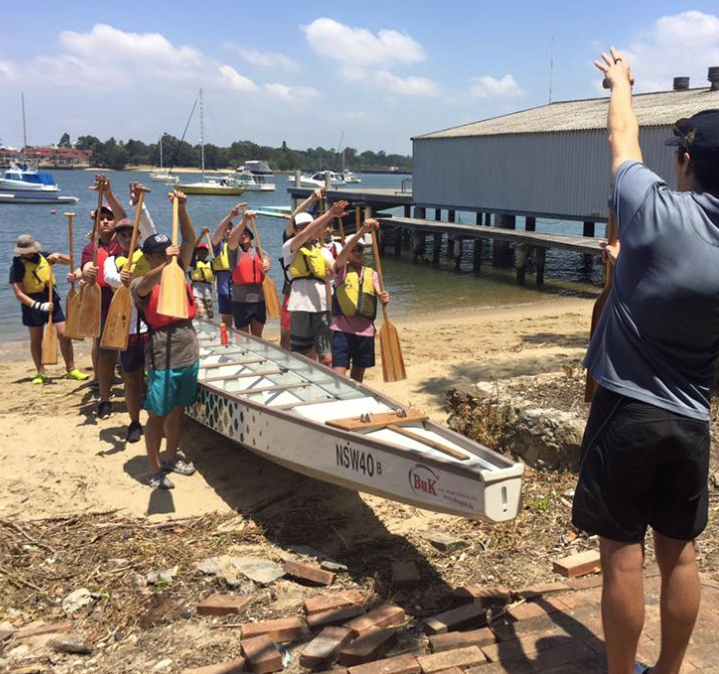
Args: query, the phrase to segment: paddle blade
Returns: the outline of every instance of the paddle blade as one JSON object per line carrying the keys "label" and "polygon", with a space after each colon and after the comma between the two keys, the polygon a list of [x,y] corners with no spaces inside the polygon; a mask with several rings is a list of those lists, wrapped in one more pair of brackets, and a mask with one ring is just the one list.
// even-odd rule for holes
{"label": "paddle blade", "polygon": [[127,349],[132,311],[132,301],[130,289],[124,285],[118,288],[113,297],[108,313],[101,341],[101,347],[107,349],[123,350]]}
{"label": "paddle blade", "polygon": [[58,338],[55,323],[49,322],[45,324],[43,332],[41,363],[44,365],[55,365],[58,361]]}
{"label": "paddle blade", "polygon": [[65,337],[74,340],[84,340],[84,335],[80,326],[81,294],[72,287],[66,298],[66,314]]}
{"label": "paddle blade", "polygon": [[379,331],[383,378],[384,382],[391,382],[405,380],[407,377],[403,360],[399,336],[396,328],[389,320],[385,320]]}
{"label": "paddle blade", "polygon": [[162,273],[158,306],[158,313],[175,318],[188,319],[187,292],[184,272],[179,266],[175,257],[171,261],[165,268]]}
{"label": "paddle blade", "polygon": [[81,296],[80,315],[79,322],[81,331],[85,336],[93,338],[100,337],[101,327],[101,309],[102,301],[101,288],[96,284],[92,284],[84,287]]}
{"label": "paddle blade", "polygon": [[266,305],[267,317],[271,319],[279,319],[281,316],[281,305],[278,296],[275,284],[269,277],[265,277],[263,284],[263,292]]}

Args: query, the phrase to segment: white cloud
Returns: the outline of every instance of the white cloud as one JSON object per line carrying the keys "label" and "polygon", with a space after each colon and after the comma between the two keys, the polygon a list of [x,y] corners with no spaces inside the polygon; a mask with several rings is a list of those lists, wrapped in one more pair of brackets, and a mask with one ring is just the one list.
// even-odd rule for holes
{"label": "white cloud", "polygon": [[272,95],[287,101],[300,102],[305,102],[314,100],[320,97],[320,93],[315,89],[310,87],[296,86],[291,86],[279,83],[269,83],[264,85],[265,90]]}
{"label": "white cloud", "polygon": [[15,72],[13,67],[11,63],[4,61],[0,60],[0,77],[8,79],[15,79]]}
{"label": "white cloud", "polygon": [[246,92],[256,90],[257,86],[252,80],[239,74],[232,66],[226,65],[220,65],[218,69],[225,83],[233,90]]}
{"label": "white cloud", "polygon": [[418,77],[408,77],[404,78],[397,76],[385,71],[380,71],[376,76],[375,80],[378,85],[391,93],[400,95],[423,96],[436,96],[439,92],[437,85],[432,81],[426,78]]}
{"label": "white cloud", "polygon": [[229,52],[237,54],[245,61],[253,65],[265,68],[274,69],[279,69],[291,72],[295,72],[299,70],[299,65],[294,59],[280,52],[262,51],[252,48],[245,48],[232,42],[227,42],[222,45]]}
{"label": "white cloud", "polygon": [[487,75],[472,78],[470,81],[471,86],[470,93],[474,96],[481,98],[520,97],[525,95],[512,75],[508,74],[500,79]]}
{"label": "white cloud", "polygon": [[303,28],[309,44],[316,53],[354,68],[381,65],[385,67],[395,64],[409,64],[423,61],[427,57],[421,45],[408,35],[389,29],[382,29],[376,35],[367,29],[348,26],[329,18],[320,18]]}
{"label": "white cloud", "polygon": [[636,79],[635,90],[640,91],[651,91],[671,89],[673,76],[690,76],[692,88],[707,86],[707,70],[709,66],[719,65],[719,16],[696,11],[688,11],[676,15],[660,17],[650,28],[643,31],[636,40],[625,49],[619,49],[624,53]]}

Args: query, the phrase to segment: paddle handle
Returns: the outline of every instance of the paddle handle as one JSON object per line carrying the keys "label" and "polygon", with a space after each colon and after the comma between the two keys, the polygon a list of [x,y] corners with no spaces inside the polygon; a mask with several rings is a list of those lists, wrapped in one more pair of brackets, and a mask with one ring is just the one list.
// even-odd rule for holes
{"label": "paddle handle", "polygon": [[214,257],[214,247],[212,242],[212,238],[210,236],[209,232],[206,232],[206,236],[209,248],[210,255]]}
{"label": "paddle handle", "polygon": [[[379,255],[379,250],[376,235],[376,231],[372,228],[371,235],[372,239],[373,257],[375,262],[375,266],[378,277],[380,289],[381,292],[385,292],[385,288],[384,284]],[[383,316],[386,323],[388,320],[388,314],[387,305],[381,302],[382,306]]]}
{"label": "paddle handle", "polygon": [[139,225],[141,217],[144,200],[144,191],[140,191],[137,200],[135,217],[133,225],[133,231],[130,245],[128,253],[128,260],[126,264],[129,265],[130,272],[132,270],[132,261],[136,249],[139,236]]}
{"label": "paddle handle", "polygon": [[342,246],[344,246],[346,241],[344,225],[342,216],[341,215],[338,219],[340,238]]}
{"label": "paddle handle", "polygon": [[[71,273],[74,273],[74,251],[73,228],[73,220],[76,213],[64,213],[64,214],[68,221],[69,241],[69,251],[70,267]],[[74,280],[71,284],[71,286],[74,290]]]}
{"label": "paddle handle", "polygon": [[178,246],[179,224],[179,201],[177,198],[173,198],[172,201],[173,209],[172,232],[172,242],[174,246]]}
{"label": "paddle handle", "polygon": [[104,191],[101,185],[98,189],[98,202],[95,214],[95,221],[93,233],[93,266],[96,266],[99,246],[99,225],[101,217],[101,210],[103,203]]}
{"label": "paddle handle", "polygon": [[255,239],[256,240],[258,253],[261,259],[264,257],[263,251],[258,231],[256,223],[256,219],[254,215],[250,219],[250,220]]}

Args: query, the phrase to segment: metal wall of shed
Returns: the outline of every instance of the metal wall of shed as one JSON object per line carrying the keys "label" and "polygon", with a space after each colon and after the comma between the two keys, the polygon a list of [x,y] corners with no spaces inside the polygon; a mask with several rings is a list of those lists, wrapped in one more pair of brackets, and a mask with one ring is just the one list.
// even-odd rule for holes
{"label": "metal wall of shed", "polygon": [[[413,194],[416,205],[428,207],[535,215],[563,219],[592,220],[606,220],[610,162],[606,131],[584,131],[571,133],[533,134],[416,140],[413,144]],[[662,144],[671,132],[666,126],[642,129],[640,140],[647,165],[673,185],[672,152]]]}

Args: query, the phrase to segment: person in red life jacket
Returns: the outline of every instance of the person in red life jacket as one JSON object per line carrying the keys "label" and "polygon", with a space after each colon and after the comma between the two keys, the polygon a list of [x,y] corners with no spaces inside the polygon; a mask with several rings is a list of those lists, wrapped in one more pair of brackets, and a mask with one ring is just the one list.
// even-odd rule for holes
{"label": "person in red life jacket", "polygon": [[229,326],[233,325],[231,283],[231,269],[229,259],[228,241],[234,227],[232,218],[237,218],[244,203],[236,205],[225,218],[220,221],[212,237],[212,249],[210,253],[212,257],[212,269],[216,284],[218,301],[218,309],[222,322]]}
{"label": "person in red life jacket", "polygon": [[253,246],[254,235],[248,226],[253,213],[245,211],[242,221],[233,231],[228,242],[230,266],[232,270],[232,308],[235,328],[261,338],[266,319],[266,308],[262,285],[270,267],[270,261],[268,257],[261,258]]}
{"label": "person in red life jacket", "polygon": [[[147,327],[133,303],[130,323],[128,348],[120,352],[120,366],[124,382],[126,407],[130,418],[130,423],[126,432],[126,442],[131,443],[139,442],[143,431],[140,421],[140,411],[142,407],[142,388],[145,363],[144,358],[145,346],[147,339]],[[133,231],[133,225],[127,217],[117,223],[115,229],[115,238],[122,251],[106,259],[103,270],[105,282],[112,288],[117,288],[122,284],[129,286],[132,279],[142,276],[148,270],[149,266],[141,250],[135,250],[131,264],[127,259]],[[156,233],[154,223],[144,202],[143,203],[138,230],[138,247],[147,238]],[[131,183],[131,204],[136,205],[140,191],[145,189],[140,183]]]}
{"label": "person in red life jacket", "polygon": [[334,266],[334,288],[332,314],[332,365],[334,370],[344,376],[350,368],[350,378],[362,383],[366,368],[375,366],[375,331],[374,321],[377,311],[377,299],[385,306],[390,300],[389,293],[381,291],[377,273],[371,267],[363,265],[366,246],[372,242],[367,240],[368,233],[379,228],[379,223],[373,219],[368,219],[362,224],[357,232],[346,242],[346,246],[340,252]]}
{"label": "person in red life jacket", "polygon": [[[87,380],[90,376],[75,369],[72,341],[64,337],[65,318],[54,280],[52,268],[56,263],[70,264],[69,256],[59,253],[49,253],[41,252],[41,245],[30,235],[21,235],[17,240],[14,251],[17,256],[13,259],[10,274],[10,282],[16,297],[21,304],[23,325],[28,328],[30,336],[30,350],[36,369],[36,375],[32,380],[32,384],[43,384],[48,380],[41,361],[43,332],[50,312],[57,330],[60,348],[67,370],[66,378],[80,381]],[[53,298],[49,300],[48,285],[53,278]]]}
{"label": "person in red life jacket", "polygon": [[212,293],[213,280],[214,276],[211,264],[208,260],[209,254],[209,245],[201,241],[210,230],[204,227],[196,242],[191,263],[188,271],[191,282],[196,305],[198,318],[214,319],[214,313]]}
{"label": "person in red life jacket", "polygon": [[[192,322],[196,314],[196,307],[190,284],[186,282],[188,319],[178,319],[162,315],[158,311],[161,275],[172,256],[176,256],[181,267],[187,269],[191,260],[195,243],[195,229],[186,207],[186,195],[175,190],[169,197],[179,201],[179,219],[182,241],[180,246],[174,246],[165,234],[156,234],[147,238],[143,244],[142,250],[150,268],[141,278],[134,279],[130,285],[133,296],[149,328],[149,336],[146,349],[147,390],[144,408],[149,416],[144,430],[149,466],[149,484],[154,489],[171,489],[175,487],[166,475],[172,472],[183,475],[193,475],[195,466],[177,457],[184,408],[195,403],[199,365],[199,344]],[[165,461],[160,462],[160,449],[163,437],[167,438]]]}
{"label": "person in red life jacket", "polygon": [[[125,209],[112,191],[109,180],[102,175],[96,175],[94,189],[102,188],[109,207],[102,205],[100,214],[97,264],[93,265],[94,244],[91,240],[83,249],[81,257],[82,280],[87,284],[98,283],[102,290],[102,311],[101,336],[104,329],[104,325],[114,291],[104,281],[104,264],[107,258],[120,252],[120,248],[114,238],[116,223],[126,217]],[[111,385],[114,379],[114,371],[117,360],[117,351],[100,348],[100,338],[95,338],[93,342],[91,354],[100,398],[96,415],[102,420],[112,415],[112,406],[110,402]],[[89,216],[94,224],[95,212],[93,211]]]}

